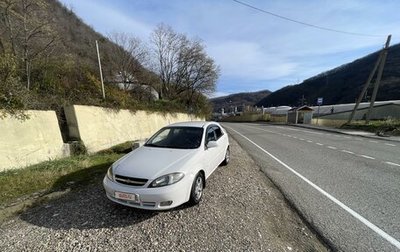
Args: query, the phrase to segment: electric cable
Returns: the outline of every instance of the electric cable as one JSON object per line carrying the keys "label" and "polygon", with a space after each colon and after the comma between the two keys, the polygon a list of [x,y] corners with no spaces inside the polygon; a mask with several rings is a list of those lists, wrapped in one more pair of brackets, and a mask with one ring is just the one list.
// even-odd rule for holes
{"label": "electric cable", "polygon": [[247,7],[264,13],[284,20],[292,22],[310,27],[317,29],[333,32],[345,34],[350,35],[368,37],[385,37],[382,35],[376,35],[360,33],[351,32],[340,30],[325,27],[312,24],[300,21],[290,18],[281,15],[265,10],[259,8],[241,1],[235,0],[231,0],[237,3]]}

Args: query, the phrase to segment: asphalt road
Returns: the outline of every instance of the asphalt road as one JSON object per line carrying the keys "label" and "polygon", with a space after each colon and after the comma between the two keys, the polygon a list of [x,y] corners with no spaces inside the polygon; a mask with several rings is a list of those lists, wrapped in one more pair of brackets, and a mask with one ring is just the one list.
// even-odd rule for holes
{"label": "asphalt road", "polygon": [[400,143],[384,141],[293,127],[251,123],[223,123],[226,129],[253,158],[303,216],[326,240],[334,250],[349,251],[400,251]]}

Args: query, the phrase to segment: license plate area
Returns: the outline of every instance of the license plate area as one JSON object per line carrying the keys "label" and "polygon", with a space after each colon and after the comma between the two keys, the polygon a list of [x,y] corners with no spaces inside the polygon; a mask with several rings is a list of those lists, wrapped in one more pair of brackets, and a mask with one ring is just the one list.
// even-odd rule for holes
{"label": "license plate area", "polygon": [[138,202],[139,200],[139,196],[136,194],[120,192],[115,192],[114,194],[115,198],[119,199],[124,200],[135,202]]}

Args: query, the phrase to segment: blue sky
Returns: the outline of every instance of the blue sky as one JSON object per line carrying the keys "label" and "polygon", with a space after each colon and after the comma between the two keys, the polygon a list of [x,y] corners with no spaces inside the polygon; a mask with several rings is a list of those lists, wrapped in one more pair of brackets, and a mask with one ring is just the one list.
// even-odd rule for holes
{"label": "blue sky", "polygon": [[278,0],[272,1],[240,0],[264,10],[304,22],[333,29],[380,36],[375,37],[355,36],[321,30],[280,19],[241,5],[231,0],[81,0],[60,0],[64,5],[73,10],[76,14],[97,31],[105,35],[114,32],[126,32],[147,41],[153,29],[160,23],[168,24],[175,30],[190,37],[203,39],[207,52],[221,68],[221,75],[217,84],[217,90],[213,96],[219,96],[234,93],[256,91],[266,89],[275,91],[287,85],[298,83],[317,74],[349,62],[382,48],[388,34],[392,34],[392,45],[399,43],[400,15],[400,0],[388,0]]}

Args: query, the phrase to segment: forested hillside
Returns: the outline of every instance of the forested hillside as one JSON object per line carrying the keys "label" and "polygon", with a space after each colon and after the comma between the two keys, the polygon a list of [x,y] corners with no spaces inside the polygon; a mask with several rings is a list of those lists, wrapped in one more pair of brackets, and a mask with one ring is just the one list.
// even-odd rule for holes
{"label": "forested hillside", "polygon": [[[273,106],[286,105],[297,106],[301,104],[315,105],[318,97],[324,97],[324,104],[329,104],[352,103],[359,95],[379,55],[379,51],[354,61],[308,79],[297,85],[291,85],[274,92],[257,103],[258,106]],[[377,97],[378,101],[400,99],[400,43],[390,47],[381,83]],[[364,100],[368,100],[372,94],[373,86],[371,85]],[[372,82],[374,84],[375,77]]]}
{"label": "forested hillside", "polygon": [[237,106],[248,105],[252,106],[254,105],[262,99],[268,96],[271,92],[268,90],[261,90],[263,91],[253,92],[249,92],[239,93],[221,97],[214,98],[210,99],[210,101],[213,107],[213,111],[216,112],[221,112],[221,108],[223,108],[227,109],[233,106],[233,107]]}
{"label": "forested hillside", "polygon": [[[55,0],[0,0],[0,83],[0,108],[4,117],[4,111],[11,114],[27,109],[51,109],[61,112],[63,105],[70,104],[96,105],[114,108],[145,109],[164,111],[176,111],[206,114],[211,112],[205,95],[213,91],[220,71],[212,59],[205,53],[204,46],[201,41],[189,38],[185,35],[177,33],[171,27],[162,24],[154,28],[151,41],[141,41],[134,36],[135,31],[126,31],[103,36],[87,25],[68,8]],[[103,98],[96,49],[96,39],[99,44],[105,87],[105,99]],[[167,72],[166,65],[171,67],[176,72]],[[160,100],[154,99],[154,91],[158,93]],[[176,58],[167,58],[166,55],[176,55]],[[166,59],[170,62],[163,62],[159,59]],[[151,69],[144,66],[154,66]],[[173,45],[168,48],[166,44]]]}

